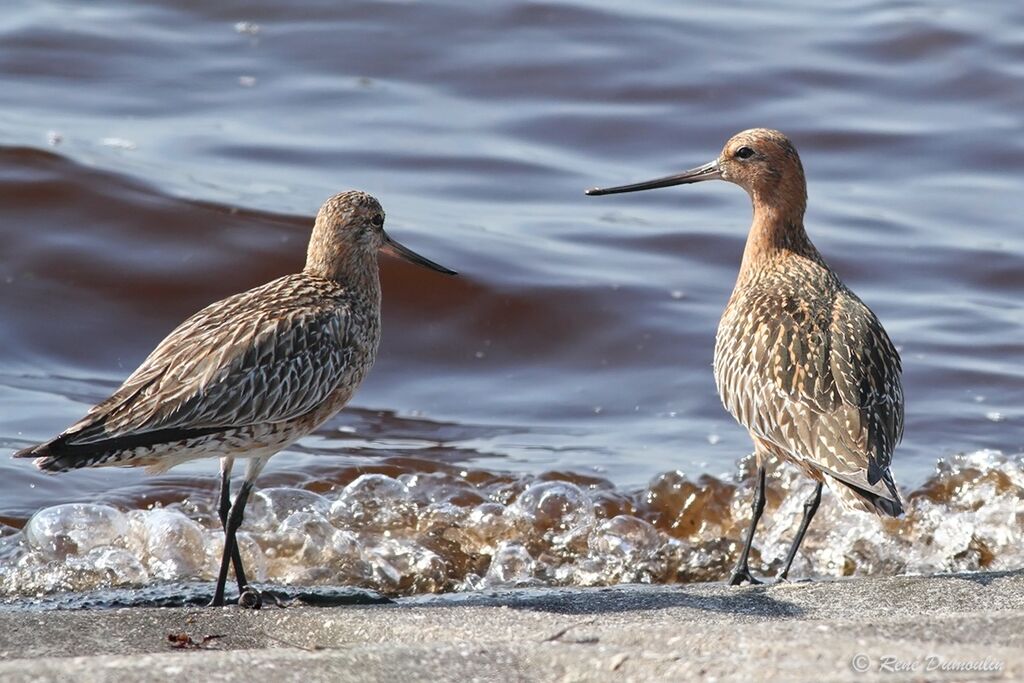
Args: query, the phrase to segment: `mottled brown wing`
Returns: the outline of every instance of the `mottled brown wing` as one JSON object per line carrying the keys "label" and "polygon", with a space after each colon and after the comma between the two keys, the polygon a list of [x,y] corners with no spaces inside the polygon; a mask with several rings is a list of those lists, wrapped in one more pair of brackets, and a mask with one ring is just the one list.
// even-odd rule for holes
{"label": "mottled brown wing", "polygon": [[729,411],[753,433],[801,459],[806,459],[852,484],[875,486],[890,463],[893,450],[902,435],[903,407],[899,356],[874,314],[848,290],[840,289],[830,301],[814,301],[813,294],[797,297],[753,293],[725,312],[716,346],[716,377],[722,399]]}
{"label": "mottled brown wing", "polygon": [[891,462],[893,451],[902,438],[904,425],[904,401],[901,377],[902,368],[899,354],[880,322],[871,310],[850,292],[844,292],[836,301],[831,329],[832,338],[831,371],[836,388],[844,404],[860,411],[868,452],[871,457],[868,473],[869,483],[874,484]]}
{"label": "mottled brown wing", "polygon": [[186,320],[168,336],[110,398],[93,408],[86,417],[66,431],[68,445],[87,444],[137,433],[173,429],[196,430],[283,421],[303,415],[325,400],[352,367],[348,361],[353,350],[346,344],[348,317],[345,306],[313,306],[293,275],[212,304]]}

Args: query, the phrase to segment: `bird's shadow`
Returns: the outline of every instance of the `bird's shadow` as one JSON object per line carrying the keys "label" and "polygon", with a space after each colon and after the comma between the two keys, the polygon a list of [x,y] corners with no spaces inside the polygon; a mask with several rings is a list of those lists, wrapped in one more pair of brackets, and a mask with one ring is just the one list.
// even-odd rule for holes
{"label": "bird's shadow", "polygon": [[1011,569],[1013,570],[969,572],[957,572],[950,575],[953,577],[974,583],[984,587],[987,587],[994,582],[1003,578],[1019,576],[1024,576],[1024,569]]}
{"label": "bird's shadow", "polygon": [[627,584],[607,588],[541,589],[520,589],[497,592],[491,591],[425,596],[397,600],[400,606],[502,606],[514,609],[573,615],[601,614],[674,608],[682,608],[755,617],[792,618],[803,616],[806,610],[796,604],[776,598],[767,586],[725,587],[719,584],[683,585],[646,585]]}
{"label": "bird's shadow", "polygon": [[[645,585],[631,584],[602,588],[527,588],[436,594],[391,599],[373,591],[343,586],[329,586],[302,588],[259,584],[258,588],[265,593],[264,605],[334,608],[373,606],[396,609],[459,607],[502,607],[567,615],[589,615],[680,608],[761,618],[796,618],[806,614],[802,607],[773,596],[768,586],[726,587],[719,584],[665,585]],[[133,589],[125,588],[79,593],[54,594],[40,599],[4,601],[0,606],[3,611],[70,609],[105,609],[129,607],[196,607],[208,604],[213,594],[213,584],[203,582],[158,584]]]}

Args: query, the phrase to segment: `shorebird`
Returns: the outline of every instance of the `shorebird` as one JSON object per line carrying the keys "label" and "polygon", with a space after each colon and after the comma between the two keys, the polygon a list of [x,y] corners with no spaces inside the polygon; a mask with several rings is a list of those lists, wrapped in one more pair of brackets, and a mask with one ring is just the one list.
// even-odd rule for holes
{"label": "shorebird", "polygon": [[[270,457],[316,428],[346,404],[374,363],[380,337],[380,289],[377,253],[383,252],[449,275],[456,274],[400,245],[384,231],[384,211],[374,196],[350,190],[329,198],[317,212],[303,272],[285,276],[207,306],[173,330],[111,396],[89,410],[86,416],[49,441],[15,452],[14,457],[34,457],[38,468],[50,472],[100,466],[145,466],[156,473],[195,458],[218,456],[221,461],[219,515],[226,537],[212,606],[223,605],[229,564],[233,564],[242,606],[259,607],[261,594],[248,586],[236,537],[253,484]],[[244,480],[232,504],[229,479],[236,457],[249,459]]]}
{"label": "shorebird", "polygon": [[844,504],[896,518],[904,509],[889,467],[894,449],[902,437],[904,412],[900,356],[876,316],[838,277],[808,238],[803,223],[807,197],[804,172],[796,149],[786,136],[775,130],[753,129],[733,135],[715,161],[681,173],[636,184],[587,191],[588,196],[628,192],[720,179],[739,185],[751,196],[754,214],[735,287],[718,326],[714,357],[714,374],[718,392],[727,410],[749,433],[754,443],[757,477],[750,527],[729,583],[760,583],[750,573],[748,560],[754,533],[764,508],[765,463],[769,456],[792,462],[817,483],[805,504],[802,520],[778,578],[785,581],[797,551],[820,502],[823,482],[828,482]]}

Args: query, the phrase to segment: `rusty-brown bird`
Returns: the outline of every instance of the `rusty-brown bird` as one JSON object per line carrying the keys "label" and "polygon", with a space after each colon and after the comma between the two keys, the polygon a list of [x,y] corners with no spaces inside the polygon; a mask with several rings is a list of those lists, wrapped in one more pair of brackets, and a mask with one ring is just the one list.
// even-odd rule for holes
{"label": "rusty-brown bird", "polygon": [[808,238],[803,223],[806,201],[806,180],[796,149],[786,136],[775,130],[751,129],[731,137],[716,160],[683,173],[636,184],[588,191],[589,196],[628,192],[720,179],[735,183],[747,191],[753,202],[753,218],[736,284],[718,327],[713,370],[719,394],[727,410],[748,430],[755,447],[757,483],[750,526],[730,583],[759,583],[749,571],[748,558],[755,529],[764,509],[765,461],[770,454],[794,463],[817,482],[778,579],[784,580],[819,503],[825,480],[844,503],[894,517],[904,512],[890,469],[893,450],[902,437],[904,412],[900,356],[874,313],[840,280]]}

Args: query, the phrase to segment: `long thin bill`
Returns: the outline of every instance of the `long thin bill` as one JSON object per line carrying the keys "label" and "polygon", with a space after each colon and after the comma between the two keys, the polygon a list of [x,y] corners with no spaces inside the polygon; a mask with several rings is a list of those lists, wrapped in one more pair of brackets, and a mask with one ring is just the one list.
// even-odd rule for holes
{"label": "long thin bill", "polygon": [[381,249],[382,252],[402,259],[414,264],[449,275],[457,275],[457,272],[440,265],[418,254],[397,242],[389,236],[385,234],[385,242]]}
{"label": "long thin bill", "polygon": [[586,191],[586,195],[593,196],[641,191],[722,178],[722,172],[717,159],[705,165],[676,174],[660,178],[628,185],[605,188],[593,188]]}

